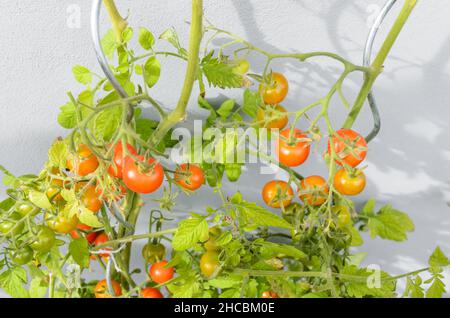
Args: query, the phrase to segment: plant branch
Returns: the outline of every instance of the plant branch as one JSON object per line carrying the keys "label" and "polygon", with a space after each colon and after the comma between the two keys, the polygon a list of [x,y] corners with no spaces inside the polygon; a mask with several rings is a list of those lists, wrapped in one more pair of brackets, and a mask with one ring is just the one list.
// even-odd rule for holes
{"label": "plant branch", "polygon": [[103,2],[108,12],[117,41],[121,44],[123,37],[122,35],[124,30],[127,28],[128,24],[126,20],[122,17],[117,8],[115,4],[114,0],[103,0]]}

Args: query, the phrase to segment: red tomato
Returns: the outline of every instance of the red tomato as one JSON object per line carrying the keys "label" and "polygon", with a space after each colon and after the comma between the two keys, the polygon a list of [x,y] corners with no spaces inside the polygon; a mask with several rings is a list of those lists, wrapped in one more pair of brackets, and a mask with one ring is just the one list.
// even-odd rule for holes
{"label": "red tomato", "polygon": [[289,89],[289,85],[287,80],[283,74],[277,73],[272,73],[271,80],[270,78],[270,83],[262,83],[260,86],[260,92],[262,96],[264,101],[266,104],[275,105],[280,103],[286,98]]}
{"label": "red tomato", "polygon": [[[93,245],[98,246],[105,243],[109,241],[108,235],[104,232],[101,232],[96,238]],[[98,254],[100,257],[107,258],[109,257],[109,253],[107,252]],[[109,250],[111,250],[113,249],[109,247],[105,247],[101,249],[107,251]]]}
{"label": "red tomato", "polygon": [[[164,171],[162,165],[154,159],[150,158],[146,163],[152,166],[146,172],[144,167],[140,167],[136,161],[131,157],[126,157],[125,161],[123,173],[123,180],[126,186],[131,190],[137,193],[147,194],[151,193],[155,191],[162,185],[164,178]],[[145,160],[143,156],[138,156],[141,163]]]}
{"label": "red tomato", "polygon": [[[81,231],[86,233],[85,236],[85,237],[90,244],[93,244],[98,235],[98,232],[96,232],[92,231],[92,227],[88,226],[89,225],[81,224],[81,223],[77,225],[77,229]],[[77,230],[75,230],[69,233],[73,239],[76,239],[80,237],[79,233]]]}
{"label": "red tomato", "polygon": [[286,182],[282,181],[269,181],[264,187],[262,191],[263,200],[264,200],[266,204],[273,208],[281,208],[281,206],[286,207],[290,205],[292,200],[293,194],[293,189]]}
{"label": "red tomato", "polygon": [[[106,279],[99,281],[95,287],[94,291],[96,299],[97,298],[113,298],[113,297],[108,291],[107,283]],[[114,296],[118,296],[117,297],[122,295],[122,291],[121,287],[119,283],[113,280],[112,281],[112,288],[114,292]]]}
{"label": "red tomato", "polygon": [[75,157],[72,155],[68,157],[67,164],[67,168],[72,172],[80,176],[86,176],[92,173],[98,169],[99,163],[97,158],[87,146],[83,144],[80,144],[77,153]]}
{"label": "red tomato", "polygon": [[165,268],[165,267],[168,263],[168,262],[164,260],[153,264],[150,269],[150,276],[153,281],[159,284],[162,284],[168,281],[173,278],[174,274],[174,269],[173,267]]}
{"label": "red tomato", "polygon": [[328,144],[328,153],[330,154],[331,150],[330,146],[331,142],[334,146],[334,150],[339,159],[335,160],[341,166],[343,162],[351,167],[355,167],[359,165],[366,157],[367,153],[367,143],[365,139],[358,133],[350,129],[342,129],[337,131],[335,136],[333,136]]}
{"label": "red tomato", "polygon": [[164,298],[164,297],[161,292],[158,289],[154,288],[148,287],[141,290],[141,297],[144,298]]}
{"label": "red tomato", "polygon": [[338,192],[342,194],[342,195],[353,196],[360,194],[364,189],[366,185],[366,179],[365,174],[361,171],[357,170],[350,173],[344,169],[340,169],[336,174],[334,180],[334,186]]}
{"label": "red tomato", "polygon": [[326,201],[328,197],[329,189],[327,182],[323,177],[319,176],[311,176],[302,180],[301,185],[300,194],[299,196],[302,201],[311,206],[318,206],[322,205]]}
{"label": "red tomato", "polygon": [[182,187],[189,190],[194,191],[198,189],[203,185],[205,181],[204,174],[202,169],[196,165],[192,164],[181,164],[177,169],[173,179]]}
{"label": "red tomato", "polygon": [[300,165],[304,163],[307,159],[310,153],[310,144],[306,141],[300,139],[305,139],[308,137],[301,130],[297,129],[294,130],[294,138],[293,143],[289,142],[290,135],[291,129],[286,129],[280,133],[276,146],[276,151],[278,155],[278,160],[283,164],[289,167],[295,167]]}
{"label": "red tomato", "polygon": [[97,190],[96,186],[92,185],[87,185],[87,187],[85,182],[82,183],[78,183],[75,187],[77,191],[82,191],[81,200],[84,206],[91,211],[95,213],[96,213],[102,208],[103,204],[103,203],[100,199],[101,195],[101,191]]}
{"label": "red tomato", "polygon": [[[108,172],[111,176],[122,179],[123,175],[123,168],[124,158],[123,147],[122,142],[118,142],[114,148],[113,160],[113,164],[108,168]],[[132,145],[128,144],[126,146],[129,154],[132,155],[137,156],[138,154],[136,150]]]}

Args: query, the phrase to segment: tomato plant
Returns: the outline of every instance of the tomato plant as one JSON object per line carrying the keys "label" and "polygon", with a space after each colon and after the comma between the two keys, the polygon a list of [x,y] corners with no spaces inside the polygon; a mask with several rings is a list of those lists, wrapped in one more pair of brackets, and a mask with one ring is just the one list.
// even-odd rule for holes
{"label": "tomato plant", "polygon": [[[406,213],[372,199],[361,206],[348,198],[362,192],[366,182],[361,164],[369,154],[369,140],[353,128],[392,47],[415,5],[415,0],[408,0],[371,66],[358,65],[332,52],[274,53],[258,47],[239,36],[206,22],[203,18],[203,0],[193,0],[189,40],[181,39],[172,27],[156,37],[148,28],[133,29],[121,15],[112,0],[103,0],[112,22],[112,28],[103,36],[100,58],[105,77],[81,65],[73,67],[73,76],[85,88],[79,93],[69,92],[67,103],[59,110],[58,123],[68,131],[67,136],[56,139],[48,151],[48,160],[37,174],[17,176],[0,165],[8,189],[6,199],[0,202],[0,287],[15,297],[33,297],[162,298],[161,288],[168,297],[276,298],[281,297],[346,297],[365,298],[398,296],[397,281],[406,279],[404,297],[441,297],[444,292],[443,272],[450,260],[439,247],[433,252],[426,268],[395,276],[379,270],[379,286],[375,288],[363,283],[373,278],[374,270],[363,265],[361,254],[355,254],[354,247],[363,246],[366,230],[370,236],[398,242],[406,240],[415,227]],[[275,69],[274,61],[310,62],[315,57],[330,59],[342,68],[330,90],[308,105],[291,104],[287,94],[295,84]],[[156,97],[164,58],[179,59],[188,65],[183,86],[175,108],[165,107]],[[362,81],[357,99],[351,102],[344,97],[343,84],[349,75],[361,74]],[[330,111],[331,102],[337,95],[348,110],[343,124]],[[252,174],[254,158],[271,168],[262,171],[270,181],[262,185]],[[193,99],[206,117],[197,126],[188,115]],[[303,176],[303,163],[312,169],[327,168],[327,176]],[[208,206],[192,208],[190,200],[198,200],[205,192],[208,197]],[[134,258],[135,242],[144,239],[142,257]],[[253,64],[250,71],[250,58],[257,54],[265,65]],[[243,94],[233,99],[226,98],[229,89]],[[251,190],[242,186],[243,177],[252,180]],[[148,220],[148,230],[139,234],[136,230]],[[147,115],[146,107],[153,107],[159,117]],[[98,275],[101,281],[90,280],[87,270]],[[135,274],[148,271],[149,277],[144,279]],[[196,85],[200,95],[191,98]],[[220,90],[220,102],[212,96]],[[324,158],[310,154],[326,152]],[[276,149],[265,149],[272,142]]]}

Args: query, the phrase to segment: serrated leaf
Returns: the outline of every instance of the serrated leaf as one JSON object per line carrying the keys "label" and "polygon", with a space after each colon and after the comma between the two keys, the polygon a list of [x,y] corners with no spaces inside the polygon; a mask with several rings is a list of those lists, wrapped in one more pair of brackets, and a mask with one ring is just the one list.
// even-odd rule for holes
{"label": "serrated leaf", "polygon": [[210,86],[216,87],[227,88],[240,88],[242,85],[242,77],[238,75],[234,72],[234,68],[230,65],[225,63],[220,62],[217,58],[213,58],[203,62],[201,66],[204,74]]}
{"label": "serrated leaf", "polygon": [[81,237],[71,241],[69,245],[69,252],[76,263],[82,267],[83,268],[88,268],[90,263],[89,243],[88,242],[85,238]]}
{"label": "serrated leaf", "polygon": [[341,274],[353,276],[353,279],[342,279],[345,285],[347,293],[350,297],[360,298],[365,297],[373,297],[390,298],[395,295],[395,289],[396,285],[394,280],[385,280],[390,277],[388,274],[382,271],[378,272],[369,269],[361,268],[354,266],[347,266],[342,269]]}
{"label": "serrated leaf", "polygon": [[51,210],[52,208],[52,206],[46,194],[41,192],[35,191],[30,191],[29,196],[29,198],[30,202],[31,202],[38,207],[45,210]]}
{"label": "serrated leaf", "polygon": [[235,105],[235,101],[233,100],[228,100],[224,102],[217,111],[217,112],[221,117],[225,119],[229,117],[233,110]]}
{"label": "serrated leaf", "polygon": [[367,215],[374,215],[375,212],[376,200],[372,198],[368,201],[367,202],[363,208],[361,212],[362,214]]}
{"label": "serrated leaf", "polygon": [[296,259],[308,259],[307,255],[302,251],[293,246],[284,244],[280,244],[264,241],[256,243],[260,248],[261,257],[267,259],[276,257],[279,258],[283,258],[290,257]]}
{"label": "serrated leaf", "polygon": [[145,28],[141,28],[139,32],[139,42],[142,47],[146,50],[151,50],[155,42],[155,39],[153,35],[149,30]]}
{"label": "serrated leaf", "polygon": [[49,162],[51,166],[56,167],[65,167],[67,159],[68,151],[67,143],[61,140],[57,140],[51,147],[48,152]]}
{"label": "serrated leaf", "polygon": [[355,247],[363,245],[364,243],[363,239],[360,233],[355,227],[351,226],[347,228],[348,231],[351,236],[351,244],[349,244],[353,247]]}
{"label": "serrated leaf", "polygon": [[387,205],[380,210],[378,214],[369,217],[368,227],[369,227],[371,237],[374,238],[378,236],[385,239],[396,241],[405,241],[407,238],[407,232],[410,232],[414,230],[414,225],[412,221],[407,214],[396,210],[391,207],[392,206]]}
{"label": "serrated leaf", "polygon": [[146,84],[151,88],[152,87],[157,83],[160,77],[161,71],[161,66],[159,60],[155,57],[150,57],[146,62],[143,70]]}
{"label": "serrated leaf", "polygon": [[243,112],[252,118],[256,118],[257,114],[257,111],[261,104],[262,103],[260,95],[258,92],[254,92],[248,89],[246,89],[244,93]]}
{"label": "serrated leaf", "polygon": [[92,83],[93,76],[90,70],[85,67],[80,65],[77,65],[73,67],[72,72],[76,80],[80,83],[86,85]]}
{"label": "serrated leaf", "polygon": [[442,298],[445,292],[446,292],[444,283],[440,278],[436,277],[433,280],[433,282],[429,288],[426,293],[426,298]]}
{"label": "serrated leaf", "polygon": [[144,118],[140,118],[136,120],[136,133],[144,140],[148,140],[149,138],[156,128],[158,124],[159,123],[155,121],[150,119]]}
{"label": "serrated leaf", "polygon": [[190,248],[194,246],[201,241],[206,241],[208,238],[208,224],[205,217],[193,217],[180,222],[177,231],[173,237],[172,246],[174,250],[178,251],[182,251]]}
{"label": "serrated leaf", "polygon": [[223,289],[231,288],[242,284],[242,277],[240,276],[228,276],[224,277],[221,277],[209,280],[208,284],[213,287]]}
{"label": "serrated leaf", "polygon": [[448,257],[444,254],[440,248],[441,247],[437,247],[429,259],[429,263],[430,267],[445,267],[449,265],[450,265],[450,261]]}
{"label": "serrated leaf", "polygon": [[80,210],[78,217],[81,223],[85,224],[94,228],[101,228],[103,225],[94,213],[88,209],[84,207],[81,207]]}
{"label": "serrated leaf", "polygon": [[67,129],[71,129],[75,128],[77,124],[77,120],[76,109],[74,104],[70,102],[68,102],[68,103],[60,107],[60,113],[58,116],[58,122],[62,127]]}
{"label": "serrated leaf", "polygon": [[422,283],[420,276],[417,276],[415,280],[412,280],[409,276],[407,279],[405,290],[403,297],[419,298],[423,298],[425,294],[423,289],[421,285]]}
{"label": "serrated leaf", "polygon": [[255,203],[247,202],[243,202],[237,206],[242,218],[249,224],[255,224],[253,225],[272,227],[277,227],[289,229],[293,229],[293,226],[281,217],[259,206]]}
{"label": "serrated leaf", "polygon": [[45,283],[41,277],[36,277],[31,280],[31,281],[29,289],[29,294],[30,298],[44,298],[47,292],[48,287]]}
{"label": "serrated leaf", "polygon": [[28,298],[29,294],[25,286],[27,279],[27,273],[23,268],[19,267],[12,267],[0,274],[0,287],[13,298]]}
{"label": "serrated leaf", "polygon": [[98,139],[102,139],[104,141],[109,141],[113,136],[119,127],[121,123],[122,119],[122,109],[118,107],[114,107],[101,112],[98,116],[96,116],[93,122],[94,131],[95,135]]}

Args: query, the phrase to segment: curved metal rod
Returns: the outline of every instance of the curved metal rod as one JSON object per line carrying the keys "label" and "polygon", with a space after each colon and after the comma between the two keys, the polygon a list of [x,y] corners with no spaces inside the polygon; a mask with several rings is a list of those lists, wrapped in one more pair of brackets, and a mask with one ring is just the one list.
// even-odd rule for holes
{"label": "curved metal rod", "polygon": [[99,63],[105,75],[114,88],[119,94],[123,98],[127,98],[129,97],[125,90],[116,78],[112,70],[110,69],[108,61],[104,52],[101,44],[100,27],[100,16],[102,4],[102,0],[93,0],[92,8],[91,13],[91,31],[93,44],[96,55]]}
{"label": "curved metal rod", "polygon": [[[382,9],[379,15],[375,21],[370,31],[366,44],[364,52],[363,63],[364,66],[370,66],[371,62],[371,58],[373,47],[376,37],[381,25],[388,14],[397,1],[398,0],[388,0],[384,7]],[[375,97],[374,96],[373,91],[371,91],[368,96],[368,100],[372,113],[374,120],[374,127],[370,133],[366,138],[367,142],[371,141],[377,136],[380,131],[381,125],[381,121],[380,116]]]}

